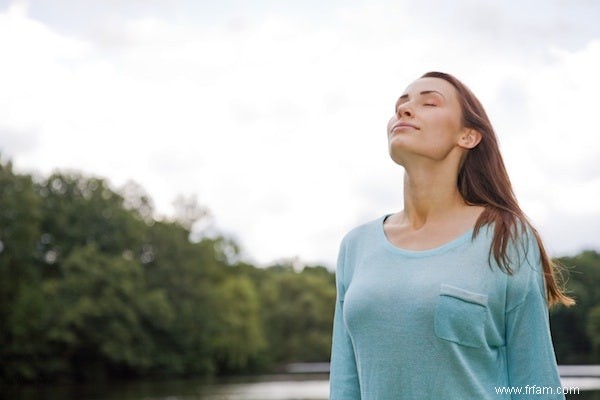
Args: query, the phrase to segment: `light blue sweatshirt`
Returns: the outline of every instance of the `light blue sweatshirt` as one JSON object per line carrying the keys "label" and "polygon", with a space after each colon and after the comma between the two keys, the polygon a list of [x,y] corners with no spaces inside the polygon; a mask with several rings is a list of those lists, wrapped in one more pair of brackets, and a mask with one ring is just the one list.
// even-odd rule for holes
{"label": "light blue sweatshirt", "polygon": [[421,251],[404,250],[392,245],[384,234],[382,217],[351,230],[342,240],[336,273],[337,291],[330,378],[330,400],[436,400],[564,399],[549,328],[548,311],[537,245],[532,235],[522,235],[519,240],[525,246],[512,246],[510,253],[514,274],[510,275],[488,264],[493,229],[485,227],[472,239],[473,230],[437,248]]}

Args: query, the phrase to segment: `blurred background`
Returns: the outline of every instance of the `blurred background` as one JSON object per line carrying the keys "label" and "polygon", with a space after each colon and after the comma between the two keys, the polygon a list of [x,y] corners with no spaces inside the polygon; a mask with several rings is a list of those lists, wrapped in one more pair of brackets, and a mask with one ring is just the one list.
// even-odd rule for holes
{"label": "blurred background", "polygon": [[[318,389],[278,388],[287,391],[315,390],[321,399],[329,355],[336,255],[340,239],[352,226],[402,208],[402,170],[388,158],[385,128],[397,98],[408,84],[430,69],[452,73],[473,89],[485,106],[496,129],[517,196],[554,256],[569,268],[569,286],[579,306],[552,311],[552,327],[559,364],[600,364],[600,162],[600,130],[597,121],[600,87],[600,3],[587,0],[482,1],[466,0],[422,2],[378,0],[318,1],[148,1],[0,0],[0,382],[13,390],[51,384],[75,389],[79,384],[159,381],[171,389],[181,379],[206,382],[195,385],[190,398],[204,398],[196,390],[239,376],[308,372]],[[54,394],[36,392],[37,399]]]}

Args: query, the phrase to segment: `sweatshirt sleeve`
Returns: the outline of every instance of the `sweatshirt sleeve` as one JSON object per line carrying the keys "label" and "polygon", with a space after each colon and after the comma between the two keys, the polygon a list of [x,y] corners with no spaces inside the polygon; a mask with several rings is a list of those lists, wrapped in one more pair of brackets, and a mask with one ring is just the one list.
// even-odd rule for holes
{"label": "sweatshirt sleeve", "polygon": [[562,392],[550,330],[548,309],[538,248],[534,238],[530,237],[529,243],[524,247],[528,250],[520,257],[523,261],[515,273],[508,277],[506,323],[506,340],[507,362],[509,385],[514,388],[521,387],[521,395],[513,395],[512,399],[565,399]]}
{"label": "sweatshirt sleeve", "polygon": [[344,282],[345,262],[346,255],[344,242],[343,241],[340,249],[336,271],[336,284],[337,292],[334,316],[331,359],[330,370],[330,400],[360,400],[361,396],[355,357],[352,342],[345,325],[343,315],[344,299],[346,286]]}

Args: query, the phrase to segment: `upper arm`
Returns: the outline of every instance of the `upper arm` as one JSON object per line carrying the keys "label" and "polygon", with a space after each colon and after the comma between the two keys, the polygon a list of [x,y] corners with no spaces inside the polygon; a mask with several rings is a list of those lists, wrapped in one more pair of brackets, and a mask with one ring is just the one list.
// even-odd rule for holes
{"label": "upper arm", "polygon": [[[523,387],[536,385],[540,387],[551,387],[555,389],[561,385],[560,378],[558,374],[555,355],[550,330],[548,308],[544,287],[542,268],[536,242],[529,240],[526,252],[521,254],[520,262],[514,274],[508,277],[505,332],[506,342],[508,377],[511,387]],[[549,398],[564,399],[563,395],[557,395]]]}
{"label": "upper arm", "polygon": [[345,280],[346,266],[346,256],[345,245],[343,240],[338,258],[338,262],[336,270],[336,282],[337,292],[333,326],[332,349],[330,369],[330,400],[360,400],[360,389],[354,351],[352,341],[345,324],[343,314],[343,307],[345,292],[347,284]]}

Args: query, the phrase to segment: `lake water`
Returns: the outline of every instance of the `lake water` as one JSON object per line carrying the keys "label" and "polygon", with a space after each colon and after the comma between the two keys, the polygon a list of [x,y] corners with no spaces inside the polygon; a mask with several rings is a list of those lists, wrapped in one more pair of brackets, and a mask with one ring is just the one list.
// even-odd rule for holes
{"label": "lake water", "polygon": [[[252,379],[246,378],[223,380],[215,382],[197,381],[189,381],[137,382],[137,383],[85,386],[62,386],[12,389],[0,394],[0,398],[15,400],[170,400],[326,400],[328,396],[328,376],[323,374],[273,375],[256,377]],[[580,395],[567,395],[567,399],[600,400],[600,377],[589,377],[563,376],[562,381],[564,387],[579,387]],[[571,371],[572,376],[578,371]]]}

